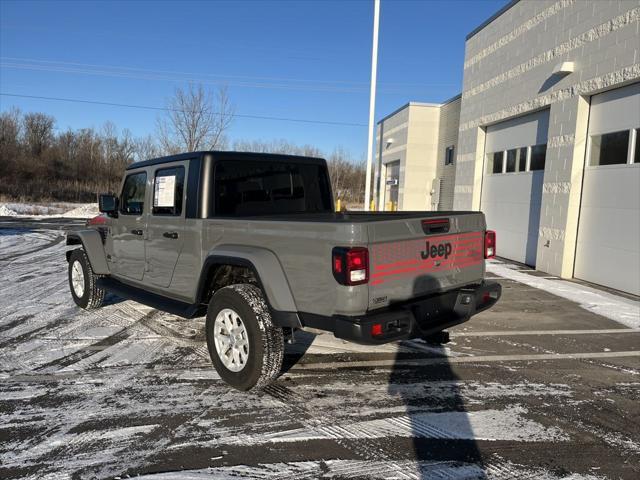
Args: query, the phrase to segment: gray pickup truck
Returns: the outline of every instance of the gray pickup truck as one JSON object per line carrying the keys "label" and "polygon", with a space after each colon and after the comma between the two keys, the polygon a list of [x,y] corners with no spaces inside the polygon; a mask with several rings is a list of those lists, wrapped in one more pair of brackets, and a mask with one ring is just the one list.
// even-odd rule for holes
{"label": "gray pickup truck", "polygon": [[86,309],[101,307],[106,291],[187,318],[206,315],[206,337],[211,359],[221,378],[241,391],[264,386],[280,373],[285,341],[293,341],[295,330],[307,327],[333,332],[335,337],[365,344],[380,344],[410,338],[428,338],[496,304],[501,294],[500,284],[484,281],[485,259],[495,255],[495,233],[486,230],[484,215],[478,212],[397,212],[391,213],[335,212],[327,164],[321,158],[229,152],[195,152],[134,163],[126,168],[119,195],[99,195],[99,210],[104,214],[90,221],[87,229],[68,233],[67,244],[79,246],[67,252],[71,293],[76,305]]}

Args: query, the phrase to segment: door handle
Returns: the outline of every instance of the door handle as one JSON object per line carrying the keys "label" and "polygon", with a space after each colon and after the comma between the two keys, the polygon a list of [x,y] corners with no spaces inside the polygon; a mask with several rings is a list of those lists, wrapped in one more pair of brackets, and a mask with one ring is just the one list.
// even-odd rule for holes
{"label": "door handle", "polygon": [[164,237],[172,239],[177,239],[178,237],[178,233],[176,232],[164,232],[163,235]]}
{"label": "door handle", "polygon": [[131,232],[132,234],[142,236],[143,234],[143,230],[139,229],[133,229],[135,230],[131,230]]}

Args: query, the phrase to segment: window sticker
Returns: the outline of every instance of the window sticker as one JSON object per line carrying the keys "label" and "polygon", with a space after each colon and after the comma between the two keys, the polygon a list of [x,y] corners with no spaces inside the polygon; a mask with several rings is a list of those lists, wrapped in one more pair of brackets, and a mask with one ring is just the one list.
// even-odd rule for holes
{"label": "window sticker", "polygon": [[164,176],[156,177],[155,183],[154,200],[154,207],[175,207],[175,190],[176,178],[175,174],[170,176]]}

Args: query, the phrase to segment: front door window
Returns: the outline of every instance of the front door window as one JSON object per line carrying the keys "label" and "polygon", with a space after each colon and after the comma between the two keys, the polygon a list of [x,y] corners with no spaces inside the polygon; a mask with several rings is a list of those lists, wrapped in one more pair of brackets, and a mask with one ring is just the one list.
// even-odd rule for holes
{"label": "front door window", "polygon": [[124,184],[120,201],[120,213],[127,215],[141,215],[144,210],[144,204],[146,185],[146,180],[147,176],[145,172],[142,172],[130,175],[126,179]]}

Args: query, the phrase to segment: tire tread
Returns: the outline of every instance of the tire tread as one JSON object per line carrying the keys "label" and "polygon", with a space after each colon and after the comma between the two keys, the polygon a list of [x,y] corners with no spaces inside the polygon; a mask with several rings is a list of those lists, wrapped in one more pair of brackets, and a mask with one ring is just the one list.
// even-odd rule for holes
{"label": "tire tread", "polygon": [[[232,291],[243,299],[255,315],[261,336],[260,340],[262,344],[263,353],[261,361],[261,370],[256,382],[252,385],[248,386],[247,390],[257,390],[263,388],[277,378],[281,370],[284,356],[284,334],[282,328],[275,326],[272,319],[270,311],[261,289],[253,284],[234,284],[219,289],[216,294],[225,291]],[[215,353],[210,350],[212,357]],[[249,319],[243,319],[244,322]],[[216,295],[212,297],[215,299]]]}
{"label": "tire tread", "polygon": [[83,249],[75,249],[72,253],[69,260],[69,269],[75,260],[79,260],[82,264],[83,269],[87,274],[87,283],[85,286],[85,292],[89,292],[86,306],[79,305],[84,309],[89,310],[99,308],[103,306],[106,294],[106,291],[97,286],[97,279],[101,277],[101,276],[94,273],[87,254]]}

